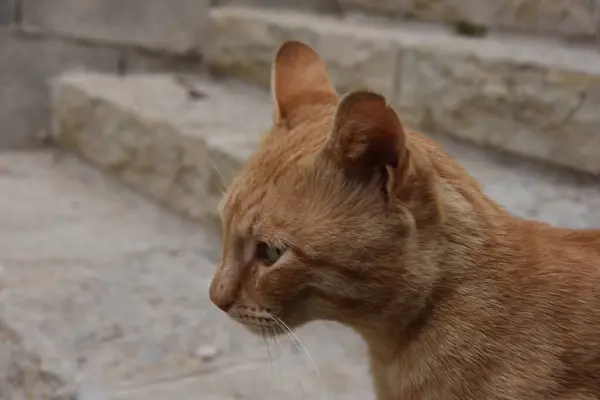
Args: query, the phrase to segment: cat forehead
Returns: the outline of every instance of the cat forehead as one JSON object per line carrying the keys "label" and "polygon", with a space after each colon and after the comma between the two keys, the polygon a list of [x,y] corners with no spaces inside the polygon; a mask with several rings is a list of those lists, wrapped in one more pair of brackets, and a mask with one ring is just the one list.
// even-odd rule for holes
{"label": "cat forehead", "polygon": [[251,235],[253,227],[258,217],[263,214],[261,211],[265,202],[269,200],[269,192],[273,193],[274,189],[267,176],[247,166],[237,176],[219,203],[219,210],[222,221],[227,226],[229,230],[234,230],[239,235]]}
{"label": "cat forehead", "polygon": [[256,218],[252,216],[257,214],[265,202],[270,202],[270,198],[277,195],[281,188],[273,184],[267,173],[268,169],[263,171],[260,169],[248,169],[243,171],[239,175],[219,203],[221,217],[237,224],[244,220],[252,220]]}
{"label": "cat forehead", "polygon": [[331,130],[332,118],[332,111],[323,109],[310,119],[291,130],[282,125],[275,125],[263,138],[260,145],[251,158],[238,173],[225,194],[218,203],[220,217],[238,220],[243,219],[247,213],[260,207],[263,202],[273,203],[275,195],[297,194],[315,170],[315,160],[328,139]]}
{"label": "cat forehead", "polygon": [[225,196],[219,203],[221,218],[231,229],[246,232],[251,232],[255,229],[286,225],[288,221],[296,220],[298,205],[307,208],[307,201],[315,196],[314,192],[316,188],[312,171],[316,170],[310,165],[301,165],[310,161],[304,159],[299,163],[292,163],[277,173],[255,170],[244,170],[236,179]]}

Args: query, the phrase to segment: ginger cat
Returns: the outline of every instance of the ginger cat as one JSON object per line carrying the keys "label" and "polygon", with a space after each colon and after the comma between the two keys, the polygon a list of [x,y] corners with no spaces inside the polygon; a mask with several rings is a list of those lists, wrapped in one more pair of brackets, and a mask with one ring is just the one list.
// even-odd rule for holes
{"label": "ginger cat", "polygon": [[255,332],[282,333],[280,321],[293,328],[314,320],[333,320],[355,329],[367,342],[376,393],[379,400],[523,399],[572,400],[600,399],[600,230],[570,230],[518,219],[483,194],[478,183],[433,141],[402,126],[395,112],[381,95],[360,90],[339,98],[319,56],[304,43],[289,41],[280,48],[274,60],[272,83],[275,111],[274,125],[260,147],[230,186],[221,211],[224,230],[223,261],[211,283],[210,296],[214,304]]}

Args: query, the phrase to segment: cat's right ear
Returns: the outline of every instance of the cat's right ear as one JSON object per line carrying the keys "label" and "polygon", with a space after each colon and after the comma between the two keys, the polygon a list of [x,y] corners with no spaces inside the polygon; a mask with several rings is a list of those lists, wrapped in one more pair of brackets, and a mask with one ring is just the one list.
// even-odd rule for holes
{"label": "cat's right ear", "polygon": [[324,154],[345,172],[347,177],[355,182],[360,182],[370,188],[373,183],[378,184],[389,200],[400,198],[412,209],[416,224],[425,224],[438,223],[445,218],[439,199],[439,187],[437,183],[437,176],[432,166],[426,163],[416,147],[409,147],[408,138],[395,110],[382,95],[366,90],[359,90],[351,93],[343,97],[338,106],[330,136],[324,148]]}
{"label": "cat's right ear", "polygon": [[328,141],[324,149],[325,154],[347,173],[348,177],[366,184],[376,181],[391,199],[399,186],[403,183],[411,171],[410,154],[406,146],[406,135],[403,127],[393,107],[389,105],[384,97],[376,93],[360,89],[343,97],[338,106],[334,119],[333,128]]}
{"label": "cat's right ear", "polygon": [[407,152],[405,147],[406,137],[404,130],[393,107],[389,105],[384,97],[373,92],[363,90],[353,92],[343,97],[338,106],[334,119],[334,125],[326,149],[335,161],[342,167],[359,172],[367,178],[389,167],[395,169],[401,168],[406,162]]}
{"label": "cat's right ear", "polygon": [[310,46],[298,41],[287,41],[279,48],[272,66],[271,87],[275,108],[275,123],[284,122],[291,128],[303,119],[306,107],[321,103],[337,102],[338,97],[327,71],[326,66],[319,55]]}

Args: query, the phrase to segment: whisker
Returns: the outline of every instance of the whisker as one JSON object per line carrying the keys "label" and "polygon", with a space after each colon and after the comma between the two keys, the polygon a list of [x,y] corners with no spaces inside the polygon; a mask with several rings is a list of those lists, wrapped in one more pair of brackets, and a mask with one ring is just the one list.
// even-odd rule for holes
{"label": "whisker", "polygon": [[225,181],[224,177],[217,164],[214,160],[210,155],[206,154],[206,158],[210,163],[216,172],[220,179],[223,189],[227,188],[226,179]]}
{"label": "whisker", "polygon": [[272,366],[273,362],[273,361],[269,345],[267,339],[266,335],[264,334],[263,327],[261,327],[260,330],[260,335],[264,342],[265,346],[267,350],[268,355],[271,366]]}
{"label": "whisker", "polygon": [[286,335],[294,346],[297,351],[301,353],[303,352],[302,348],[300,347],[295,338],[291,335],[290,334],[290,329],[282,323],[282,321],[270,314],[268,314],[276,323],[281,329],[283,329],[286,334]]}
{"label": "whisker", "polygon": [[214,197],[210,195],[206,192],[205,191],[204,195],[211,200],[218,203],[219,199]]}
{"label": "whisker", "polygon": [[[291,329],[279,319],[272,315],[273,314],[268,313],[273,319],[278,326],[286,333],[286,337],[290,339],[290,341],[294,347],[297,352],[305,356],[305,353],[300,345],[294,336],[290,335]],[[302,386],[302,381],[297,381],[300,387],[300,391],[302,394],[303,398],[306,398],[306,394]],[[282,386],[283,388],[283,382],[281,382]]]}
{"label": "whisker", "polygon": [[295,340],[297,344],[301,347],[302,352],[306,355],[316,374],[319,380],[321,391],[324,396],[325,394],[325,388],[324,383],[322,377],[314,360],[312,356],[306,347],[299,338],[293,330],[283,321],[274,315],[270,315],[275,321],[283,326],[287,331]]}
{"label": "whisker", "polygon": [[[281,387],[283,390],[283,377],[281,367],[279,361],[280,356],[276,358],[276,363],[280,380]],[[275,335],[276,333],[274,327],[271,332],[272,332],[273,341],[277,350],[279,354],[281,354],[281,350],[278,343],[277,339]]]}

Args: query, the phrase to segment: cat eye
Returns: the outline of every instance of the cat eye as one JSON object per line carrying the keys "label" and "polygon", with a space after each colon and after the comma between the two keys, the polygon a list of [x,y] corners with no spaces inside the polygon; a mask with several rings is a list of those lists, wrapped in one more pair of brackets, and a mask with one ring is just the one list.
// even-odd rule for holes
{"label": "cat eye", "polygon": [[284,252],[284,249],[279,248],[270,245],[264,242],[258,242],[256,249],[256,258],[265,264],[269,266],[275,264],[279,259]]}

